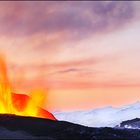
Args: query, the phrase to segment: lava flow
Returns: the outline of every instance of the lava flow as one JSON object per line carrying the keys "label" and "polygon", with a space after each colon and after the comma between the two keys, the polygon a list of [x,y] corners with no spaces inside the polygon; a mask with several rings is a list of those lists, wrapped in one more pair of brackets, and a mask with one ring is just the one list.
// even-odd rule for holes
{"label": "lava flow", "polygon": [[22,94],[16,94],[11,92],[10,83],[8,77],[5,60],[4,60],[2,56],[0,59],[0,113],[3,114],[12,114],[24,116],[31,116],[43,118],[47,118],[52,120],[56,120],[54,116],[51,113],[40,107],[39,106],[42,101],[40,98],[40,92],[39,94],[36,90],[36,94],[32,94],[30,98],[29,96]]}

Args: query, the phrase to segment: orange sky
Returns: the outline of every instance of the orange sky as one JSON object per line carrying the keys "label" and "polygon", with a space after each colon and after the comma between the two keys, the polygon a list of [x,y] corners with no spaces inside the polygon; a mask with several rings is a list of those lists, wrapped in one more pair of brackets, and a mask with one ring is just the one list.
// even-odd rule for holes
{"label": "orange sky", "polygon": [[46,95],[46,108],[55,111],[80,110],[106,106],[110,105],[117,106],[133,102],[140,100],[140,62],[139,64],[140,56],[139,36],[140,32],[140,21],[139,12],[140,4],[137,2],[58,2],[32,2],[0,2],[0,52],[5,55],[7,59],[7,64],[9,75],[12,85],[13,91],[19,93],[24,93],[29,94],[34,89],[39,88],[43,89]]}

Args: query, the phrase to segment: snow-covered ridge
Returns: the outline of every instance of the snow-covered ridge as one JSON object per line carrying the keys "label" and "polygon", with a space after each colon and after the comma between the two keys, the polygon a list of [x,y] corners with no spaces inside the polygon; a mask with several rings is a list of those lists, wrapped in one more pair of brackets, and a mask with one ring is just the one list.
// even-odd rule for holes
{"label": "snow-covered ridge", "polygon": [[55,112],[54,115],[58,120],[62,120],[67,121],[74,123],[83,125],[91,127],[114,127],[122,122],[122,121],[129,120],[136,118],[140,118],[140,103],[139,101],[133,104],[126,105],[118,108],[111,107],[111,106],[103,108],[96,109],[90,110],[77,111],[71,112]]}

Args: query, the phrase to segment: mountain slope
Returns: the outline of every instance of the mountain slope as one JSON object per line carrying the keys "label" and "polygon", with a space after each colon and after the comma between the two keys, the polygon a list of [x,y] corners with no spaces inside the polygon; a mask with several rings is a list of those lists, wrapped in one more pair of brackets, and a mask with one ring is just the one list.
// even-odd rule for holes
{"label": "mountain slope", "polygon": [[38,139],[57,140],[63,140],[67,139],[72,140],[82,139],[91,140],[95,139],[97,140],[104,139],[102,140],[109,139],[124,139],[122,140],[129,139],[140,139],[140,130],[125,129],[107,128],[95,128],[87,127],[67,122],[63,121],[55,121],[47,119],[31,117],[27,117],[3,114],[4,115],[0,115],[0,139]]}
{"label": "mountain slope", "polygon": [[129,120],[140,117],[140,102],[136,102],[136,103],[128,105],[123,106],[119,108],[108,107],[91,110],[82,111],[68,112],[58,112],[54,113],[54,116],[59,120],[63,120],[71,122],[78,124],[79,124],[91,127],[114,127],[122,122],[122,121]]}
{"label": "mountain slope", "polygon": [[140,118],[134,118],[136,119],[128,120],[124,121],[120,123],[120,124],[115,127],[117,128],[123,128],[136,129],[140,129]]}

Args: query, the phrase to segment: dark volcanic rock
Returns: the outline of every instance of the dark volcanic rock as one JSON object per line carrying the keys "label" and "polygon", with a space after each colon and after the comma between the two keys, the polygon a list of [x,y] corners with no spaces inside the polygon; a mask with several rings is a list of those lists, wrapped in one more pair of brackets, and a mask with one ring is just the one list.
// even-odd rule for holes
{"label": "dark volcanic rock", "polygon": [[119,127],[123,128],[127,128],[138,129],[140,128],[140,118],[135,118],[135,119],[124,121],[121,123]]}
{"label": "dark volcanic rock", "polygon": [[63,121],[55,121],[47,119],[38,118],[32,117],[27,117],[12,115],[0,115],[0,138],[4,138],[9,139],[9,138],[18,139],[22,138],[25,139],[35,139],[33,138],[40,139],[56,140],[69,139],[75,139],[73,140],[82,139],[96,140],[103,139],[124,139],[122,140],[129,139],[140,139],[140,130],[123,129],[103,128],[95,128],[87,127],[67,122]]}

